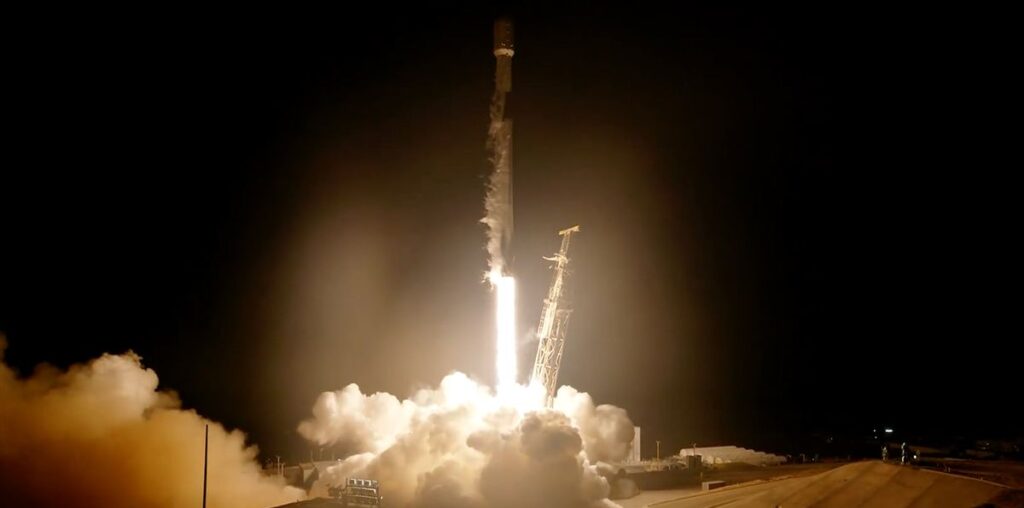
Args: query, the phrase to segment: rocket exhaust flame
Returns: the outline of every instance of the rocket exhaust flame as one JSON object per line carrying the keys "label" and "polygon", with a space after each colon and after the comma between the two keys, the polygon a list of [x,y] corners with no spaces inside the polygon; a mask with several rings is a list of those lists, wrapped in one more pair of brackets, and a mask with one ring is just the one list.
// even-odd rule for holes
{"label": "rocket exhaust flame", "polygon": [[511,276],[502,276],[492,272],[490,278],[496,294],[496,306],[495,310],[496,322],[496,359],[497,389],[500,395],[506,394],[517,382],[517,374],[518,370],[516,344],[516,280]]}

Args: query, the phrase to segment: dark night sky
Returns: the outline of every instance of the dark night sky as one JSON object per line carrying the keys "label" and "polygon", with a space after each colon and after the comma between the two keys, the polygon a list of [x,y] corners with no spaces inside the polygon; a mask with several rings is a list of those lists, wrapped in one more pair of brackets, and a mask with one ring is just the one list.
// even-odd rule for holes
{"label": "dark night sky", "polygon": [[[484,141],[492,81],[491,21],[503,11],[516,17],[517,41],[510,114],[515,119],[516,272],[520,280],[520,327],[535,326],[549,274],[541,257],[557,249],[556,230],[578,222],[583,229],[575,249],[575,307],[561,380],[625,409],[644,430],[646,454],[660,438],[671,451],[692,441],[771,447],[815,430],[866,429],[877,423],[945,432],[999,433],[1024,427],[1011,402],[1019,397],[1018,325],[1006,325],[1015,309],[1002,293],[1020,279],[1013,261],[1012,188],[999,173],[999,148],[1010,136],[992,133],[997,104],[983,57],[958,41],[979,24],[953,13],[705,9],[665,12],[591,7],[369,12],[140,13],[134,22],[64,20],[26,15],[5,41],[5,160],[0,173],[0,330],[8,336],[7,362],[26,374],[40,361],[64,365],[132,348],[190,408],[248,433],[266,452],[300,456],[306,451],[293,430],[319,393],[349,384],[405,395],[457,368],[488,382],[493,378],[490,297],[480,280],[486,264],[480,218],[487,165]],[[534,342],[522,348],[521,367],[532,360]]]}

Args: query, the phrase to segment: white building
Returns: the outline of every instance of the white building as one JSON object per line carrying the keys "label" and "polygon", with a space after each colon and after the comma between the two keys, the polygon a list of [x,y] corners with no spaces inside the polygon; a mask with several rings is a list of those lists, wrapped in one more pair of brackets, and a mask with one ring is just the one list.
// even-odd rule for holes
{"label": "white building", "polygon": [[785,457],[768,453],[732,446],[684,448],[678,454],[682,457],[690,456],[695,454],[701,456],[704,464],[744,463],[758,466],[777,465],[785,462]]}

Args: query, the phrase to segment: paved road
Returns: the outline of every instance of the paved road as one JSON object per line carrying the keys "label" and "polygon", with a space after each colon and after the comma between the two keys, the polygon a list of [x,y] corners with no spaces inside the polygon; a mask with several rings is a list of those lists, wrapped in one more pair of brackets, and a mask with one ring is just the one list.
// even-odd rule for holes
{"label": "paved road", "polygon": [[974,507],[1002,494],[1006,489],[998,485],[952,475],[871,461],[851,464],[811,476],[737,486],[653,504],[651,508],[708,508],[726,506],[731,508],[750,507],[802,507],[807,506],[828,507],[873,506],[898,507]]}
{"label": "paved road", "polygon": [[[726,481],[729,485],[757,480],[765,480],[814,475],[841,465],[837,463],[811,463],[807,464],[791,464],[767,467],[744,466],[739,464],[733,465],[742,467],[721,468],[707,471],[704,480],[719,480]],[[677,489],[645,491],[632,498],[615,500],[622,508],[643,508],[655,503],[672,500],[702,492],[700,484]]]}

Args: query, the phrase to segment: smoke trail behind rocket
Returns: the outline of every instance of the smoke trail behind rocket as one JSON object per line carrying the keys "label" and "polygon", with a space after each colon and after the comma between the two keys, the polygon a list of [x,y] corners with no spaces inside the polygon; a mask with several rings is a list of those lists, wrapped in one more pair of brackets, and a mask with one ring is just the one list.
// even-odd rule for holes
{"label": "smoke trail behind rocket", "polygon": [[511,21],[505,18],[500,18],[494,24],[494,46],[493,53],[496,59],[495,87],[491,102],[488,146],[493,169],[489,180],[485,205],[487,214],[482,221],[488,226],[488,238],[489,268],[491,273],[506,274],[509,259],[508,252],[513,230],[512,169],[512,120],[505,118],[506,96],[511,90],[511,60],[514,54],[513,29]]}

